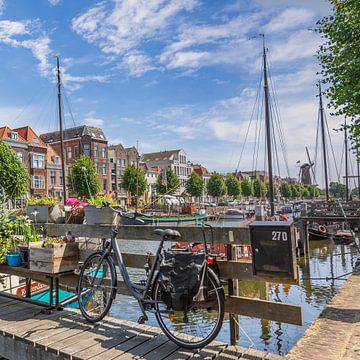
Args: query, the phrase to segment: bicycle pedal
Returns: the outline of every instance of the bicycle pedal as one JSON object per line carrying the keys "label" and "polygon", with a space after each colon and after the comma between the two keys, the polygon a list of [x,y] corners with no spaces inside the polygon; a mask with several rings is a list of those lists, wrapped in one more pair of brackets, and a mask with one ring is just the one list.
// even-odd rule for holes
{"label": "bicycle pedal", "polygon": [[140,324],[144,324],[148,319],[148,317],[147,316],[143,316],[143,315],[139,317],[138,322]]}

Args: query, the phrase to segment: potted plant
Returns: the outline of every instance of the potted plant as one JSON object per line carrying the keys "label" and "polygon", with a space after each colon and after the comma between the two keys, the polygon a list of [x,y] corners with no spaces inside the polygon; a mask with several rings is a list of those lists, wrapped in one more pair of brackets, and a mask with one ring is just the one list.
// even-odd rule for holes
{"label": "potted plant", "polygon": [[67,198],[66,201],[65,211],[65,215],[66,223],[77,224],[82,224],[84,220],[84,209],[88,204],[87,202],[80,200],[76,198]]}
{"label": "potted plant", "polygon": [[64,213],[60,207],[60,202],[58,199],[45,196],[43,197],[35,197],[27,199],[27,215],[29,218],[37,223],[59,222],[64,217]]}
{"label": "potted plant", "polygon": [[84,208],[85,214],[86,223],[90,225],[103,224],[112,224],[114,219],[114,212],[108,207],[102,205],[107,202],[111,206],[115,206],[115,201],[107,195],[102,196],[97,196],[89,200],[89,205]]}

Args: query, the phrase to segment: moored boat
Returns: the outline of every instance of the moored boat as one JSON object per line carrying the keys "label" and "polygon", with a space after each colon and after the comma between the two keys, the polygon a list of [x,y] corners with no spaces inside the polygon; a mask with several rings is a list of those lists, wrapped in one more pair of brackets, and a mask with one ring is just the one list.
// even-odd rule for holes
{"label": "moored boat", "polygon": [[334,234],[333,235],[333,239],[336,244],[350,244],[354,242],[355,242],[356,237],[354,232],[351,230],[339,230]]}
{"label": "moored boat", "polygon": [[324,240],[329,239],[331,238],[331,234],[328,230],[325,225],[320,225],[316,223],[312,223],[314,224],[310,224],[308,228],[309,240]]}

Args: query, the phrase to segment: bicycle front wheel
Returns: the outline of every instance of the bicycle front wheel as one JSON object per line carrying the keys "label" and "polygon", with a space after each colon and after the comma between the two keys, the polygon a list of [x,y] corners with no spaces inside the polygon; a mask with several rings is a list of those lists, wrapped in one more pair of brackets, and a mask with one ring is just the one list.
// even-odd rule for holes
{"label": "bicycle front wheel", "polygon": [[153,296],[155,302],[155,314],[160,327],[167,337],[179,346],[192,349],[200,348],[205,346],[215,339],[221,328],[224,316],[224,310],[225,296],[223,288],[216,274],[210,269],[208,269],[208,297],[206,301],[192,304],[190,309],[185,312],[168,309],[167,305],[162,301],[163,297],[163,292],[161,284],[155,278]]}
{"label": "bicycle front wheel", "polygon": [[86,320],[93,323],[102,320],[107,314],[110,308],[116,293],[116,274],[115,267],[110,257],[106,256],[102,259],[102,253],[94,253],[87,258],[82,267],[80,273],[77,287],[79,307]]}

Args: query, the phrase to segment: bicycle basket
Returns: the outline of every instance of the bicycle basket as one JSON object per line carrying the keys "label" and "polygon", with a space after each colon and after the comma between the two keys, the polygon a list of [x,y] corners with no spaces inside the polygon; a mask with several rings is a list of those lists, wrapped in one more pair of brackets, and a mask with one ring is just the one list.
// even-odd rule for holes
{"label": "bicycle basket", "polygon": [[206,270],[206,261],[205,254],[201,254],[182,252],[164,251],[164,257],[160,264],[159,275],[159,280],[162,290],[162,299],[167,306],[168,309],[172,309],[175,311],[186,311],[193,301],[195,300],[194,297],[198,297],[199,289],[204,287],[201,286],[204,281]]}

